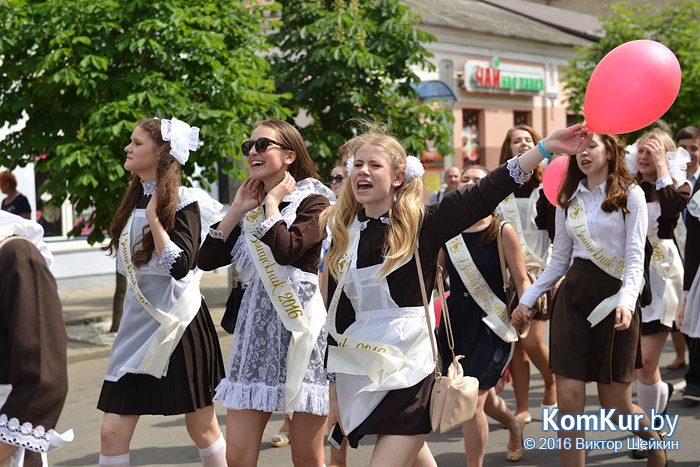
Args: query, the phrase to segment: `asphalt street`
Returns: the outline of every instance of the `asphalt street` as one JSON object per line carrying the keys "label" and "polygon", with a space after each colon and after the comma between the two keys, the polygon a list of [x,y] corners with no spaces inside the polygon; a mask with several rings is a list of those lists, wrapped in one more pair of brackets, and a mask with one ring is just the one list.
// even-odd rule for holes
{"label": "asphalt street", "polygon": [[[102,413],[95,408],[106,366],[109,347],[71,340],[69,347],[69,393],[57,430],[61,432],[71,427],[75,432],[75,441],[49,456],[50,464],[56,466],[97,465],[99,450],[99,435]],[[186,431],[183,416],[143,416],[139,422],[131,446],[131,466],[154,466],[199,465],[199,456]],[[700,428],[700,405],[682,400],[683,370],[669,371],[665,367],[674,357],[672,345],[668,339],[661,359],[662,377],[677,387],[669,405],[668,414],[678,416],[677,429],[670,439],[677,441],[677,449],[669,452],[670,465],[688,467],[700,467],[700,444],[697,439]],[[543,390],[542,380],[533,365],[531,378],[530,403],[533,422],[525,426],[525,436],[533,446],[516,465],[525,466],[561,466],[555,432],[544,432],[539,406]],[[69,327],[106,318],[111,306],[111,287],[103,287],[60,292]],[[637,439],[626,432],[608,429],[587,433],[587,439],[601,441],[588,452],[586,465],[645,466],[645,460],[632,460],[626,445],[628,439]],[[431,434],[427,441],[440,467],[466,466],[461,428],[445,434]],[[273,414],[264,434],[258,466],[274,467],[291,465],[290,447],[275,448],[270,445],[270,439],[282,424],[282,414]],[[202,289],[215,321],[219,321],[227,295],[226,274],[206,274],[202,283]],[[507,431],[496,422],[489,419],[490,430],[484,466],[514,465],[506,460]],[[358,450],[351,450],[349,458],[351,466],[368,466],[374,439],[364,438]],[[596,413],[599,409],[595,385],[588,383],[586,413]],[[511,409],[515,407],[512,388],[509,384],[501,395]],[[225,360],[232,339],[222,331],[220,339]],[[225,432],[226,410],[217,405],[219,423]]]}

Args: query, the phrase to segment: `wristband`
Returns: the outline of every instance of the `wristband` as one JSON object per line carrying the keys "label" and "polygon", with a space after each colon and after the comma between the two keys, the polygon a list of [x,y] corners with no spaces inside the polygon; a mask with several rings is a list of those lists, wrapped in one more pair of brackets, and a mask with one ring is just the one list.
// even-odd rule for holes
{"label": "wristband", "polygon": [[537,145],[543,157],[548,160],[552,158],[554,154],[552,153],[547,152],[547,151],[544,146],[543,141],[544,140],[540,140]]}

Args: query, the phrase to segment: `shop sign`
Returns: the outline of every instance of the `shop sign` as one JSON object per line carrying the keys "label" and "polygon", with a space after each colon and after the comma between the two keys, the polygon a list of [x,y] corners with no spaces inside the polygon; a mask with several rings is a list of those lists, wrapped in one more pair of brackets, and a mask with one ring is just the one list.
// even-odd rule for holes
{"label": "shop sign", "polygon": [[543,95],[544,89],[545,70],[543,66],[537,66],[521,63],[500,61],[497,57],[492,60],[470,58],[466,60],[464,69],[465,87],[468,92],[481,92],[499,94],[522,95]]}

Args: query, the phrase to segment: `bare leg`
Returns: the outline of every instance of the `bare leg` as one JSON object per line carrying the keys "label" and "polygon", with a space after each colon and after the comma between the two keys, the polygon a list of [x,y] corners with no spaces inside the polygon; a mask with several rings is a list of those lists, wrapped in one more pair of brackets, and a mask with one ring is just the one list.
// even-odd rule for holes
{"label": "bare leg", "polygon": [[[658,433],[651,430],[647,416],[641,408],[632,404],[631,391],[631,384],[614,382],[609,384],[597,384],[598,389],[599,399],[602,406],[608,408],[616,408],[618,413],[639,414],[645,415],[640,424],[640,431],[633,433],[644,440],[653,439],[660,439]],[[647,466],[663,466],[666,461],[666,456],[663,450],[649,450],[648,455]]]}
{"label": "bare leg", "polygon": [[130,441],[132,437],[137,423],[139,419],[139,415],[122,415],[110,413],[104,413],[100,434],[101,441],[100,454],[104,456],[117,456],[125,454],[129,452]]}
{"label": "bare leg", "polygon": [[415,462],[414,462],[412,467],[437,467],[437,464],[426,442],[424,442],[423,445],[418,454]]}
{"label": "bare leg", "polygon": [[348,467],[348,452],[349,444],[347,438],[343,438],[343,441],[339,450],[332,447],[330,449],[330,461],[328,467]]}
{"label": "bare leg", "polygon": [[491,388],[488,392],[488,396],[485,402],[484,409],[485,414],[504,425],[509,431],[509,440],[507,444],[507,449],[511,451],[517,451],[523,448],[522,440],[523,438],[523,431],[520,424],[520,418],[515,416],[508,408],[504,400],[496,394],[495,389]]}
{"label": "bare leg", "polygon": [[528,357],[524,350],[522,342],[520,340],[515,343],[515,349],[510,364],[510,369],[512,377],[512,381],[516,402],[516,407],[515,416],[525,418],[529,413],[528,403],[529,395],[530,369]]}
{"label": "bare leg", "polygon": [[532,320],[530,324],[530,331],[527,337],[521,341],[523,348],[528,356],[537,368],[542,376],[545,385],[542,403],[544,405],[552,405],[557,403],[555,378],[549,368],[549,349],[544,343],[544,334],[546,325],[546,321],[536,320]]}
{"label": "bare leg", "polygon": [[[557,392],[558,396],[558,405],[560,409],[559,417],[565,414],[576,414],[583,413],[585,409],[585,383],[586,382],[558,375],[556,379]],[[584,467],[585,463],[585,451],[573,449],[575,445],[575,438],[585,436],[585,432],[567,431],[560,431],[558,434],[559,438],[563,440],[569,438],[571,443],[572,449],[567,450],[563,449],[560,451],[563,467]]]}
{"label": "bare leg", "polygon": [[198,448],[203,449],[209,447],[221,437],[221,433],[215,413],[214,406],[207,406],[194,412],[185,414],[185,421],[188,433],[190,437]]}
{"label": "bare leg", "polygon": [[[418,458],[418,455],[424,448],[427,435],[379,435],[370,461],[370,467],[403,467],[414,464]],[[420,461],[424,462],[422,457]]]}
{"label": "bare leg", "polygon": [[295,441],[291,444],[292,456],[292,460],[295,467],[323,467],[325,459],[324,450],[324,435],[326,430],[327,416],[320,416],[307,413],[295,412],[289,422],[290,430],[290,438]]}
{"label": "bare leg", "polygon": [[464,443],[468,467],[481,467],[483,463],[489,428],[484,409],[484,405],[489,394],[489,391],[480,389],[475,414],[473,418],[463,424],[463,431]]}
{"label": "bare leg", "polygon": [[226,451],[226,458],[229,467],[256,467],[262,440],[262,435],[265,427],[272,413],[250,410],[243,410],[237,411],[228,409],[227,416],[226,437],[228,441]]}
{"label": "bare leg", "polygon": [[682,333],[680,331],[676,331],[671,333],[671,335],[676,356],[672,362],[667,365],[667,369],[675,370],[682,367],[686,365],[685,354],[686,348],[685,344],[685,340]]}

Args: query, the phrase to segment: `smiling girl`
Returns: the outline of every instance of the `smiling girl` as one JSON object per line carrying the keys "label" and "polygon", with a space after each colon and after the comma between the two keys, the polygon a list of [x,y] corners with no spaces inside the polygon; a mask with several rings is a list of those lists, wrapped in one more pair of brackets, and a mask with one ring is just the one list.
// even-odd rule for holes
{"label": "smiling girl", "polygon": [[[513,324],[520,329],[530,318],[530,307],[565,274],[565,278],[559,289],[550,329],[550,367],[555,375],[559,407],[563,413],[575,414],[584,412],[586,401],[585,382],[596,381],[599,400],[603,407],[616,408],[621,413],[643,414],[640,408],[632,404],[630,387],[635,368],[641,367],[639,294],[642,283],[645,238],[647,229],[647,210],[642,189],[635,184],[625,165],[623,146],[615,136],[595,134],[587,147],[571,156],[556,212],[556,232],[551,262],[531,287],[526,290],[513,313]],[[567,466],[584,466],[586,450],[577,450],[573,445],[575,438],[584,436],[584,432],[559,432],[559,437],[570,441],[571,449],[561,449],[562,463]],[[649,465],[662,466],[665,461],[664,451],[649,451]],[[636,434],[644,439],[659,438],[658,434],[650,431],[646,416],[642,422],[642,431]]]}
{"label": "smiling girl", "polygon": [[111,239],[106,249],[117,253],[117,270],[127,277],[128,287],[124,300],[124,309],[118,332],[112,347],[98,406],[104,413],[101,432],[100,466],[129,466],[129,444],[140,415],[147,414],[171,415],[184,413],[187,431],[198,448],[204,467],[225,466],[225,443],[220,431],[213,407],[213,389],[223,375],[223,365],[216,331],[199,289],[200,272],[195,269],[195,259],[203,233],[201,229],[220,218],[221,204],[212,199],[201,189],[180,187],[180,166],[188,160],[190,150],[197,150],[199,129],[176,119],[147,118],[138,122],[127,147],[124,168],[134,175],[110,228]]}
{"label": "smiling girl", "polygon": [[428,403],[434,376],[434,368],[414,255],[417,250],[422,260],[422,272],[428,292],[434,285],[438,251],[447,241],[492,212],[500,201],[525,181],[547,150],[560,152],[577,151],[587,145],[587,128],[578,125],[556,132],[546,140],[546,149],[535,148],[510,160],[486,176],[479,182],[448,193],[440,202],[424,206],[422,202],[423,188],[423,168],[417,158],[407,155],[401,144],[381,127],[370,127],[368,132],[351,140],[351,158],[348,162],[349,181],[344,185],[337,203],[321,215],[322,226],[329,222],[333,240],[326,259],[330,276],[328,282],[328,330],[332,339],[329,346],[328,369],[335,374],[336,383],[331,383],[329,426],[339,423],[351,446],[357,447],[360,438],[368,434],[379,435],[369,465],[382,466],[436,465],[425,442],[430,426]]}
{"label": "smiling girl", "polygon": [[290,434],[293,465],[321,467],[324,462],[323,437],[328,409],[328,384],[323,366],[327,334],[322,330],[326,314],[318,288],[318,269],[323,236],[319,228],[318,216],[335,196],[320,181],[302,138],[297,129],[286,122],[270,119],[257,124],[250,139],[241,144],[250,174],[236,193],[233,203],[220,224],[213,225],[200,251],[197,264],[206,271],[232,263],[238,280],[248,285],[242,300],[233,336],[227,375],[218,386],[215,400],[220,401],[227,409],[227,458],[229,466],[256,466],[264,429],[273,411],[283,411],[290,415]]}

